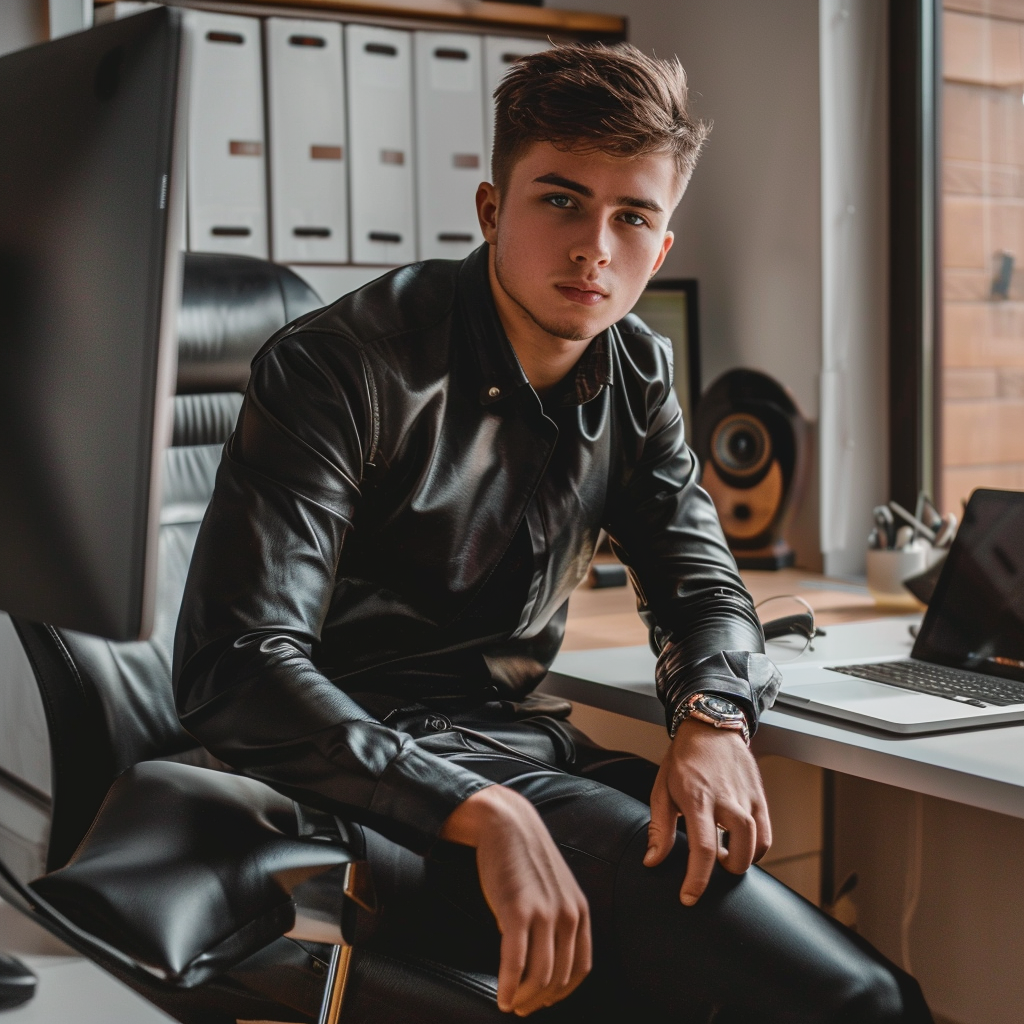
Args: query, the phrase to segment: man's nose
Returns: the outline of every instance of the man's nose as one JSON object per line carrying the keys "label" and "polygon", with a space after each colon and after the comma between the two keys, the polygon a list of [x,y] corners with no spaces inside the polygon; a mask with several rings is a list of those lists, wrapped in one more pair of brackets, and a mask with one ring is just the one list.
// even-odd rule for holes
{"label": "man's nose", "polygon": [[575,242],[570,250],[570,258],[575,264],[583,266],[590,265],[601,267],[605,266],[610,262],[611,256],[610,242],[607,225],[603,222],[589,224],[587,228]]}

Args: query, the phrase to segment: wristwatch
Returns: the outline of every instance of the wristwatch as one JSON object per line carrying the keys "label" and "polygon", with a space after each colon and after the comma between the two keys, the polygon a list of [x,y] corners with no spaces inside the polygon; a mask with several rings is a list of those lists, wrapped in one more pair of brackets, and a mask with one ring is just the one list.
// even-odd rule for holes
{"label": "wristwatch", "polygon": [[679,726],[685,720],[692,717],[715,727],[739,731],[748,747],[750,742],[750,733],[746,715],[736,704],[720,696],[697,692],[686,699],[676,710],[673,716],[669,732],[673,738]]}

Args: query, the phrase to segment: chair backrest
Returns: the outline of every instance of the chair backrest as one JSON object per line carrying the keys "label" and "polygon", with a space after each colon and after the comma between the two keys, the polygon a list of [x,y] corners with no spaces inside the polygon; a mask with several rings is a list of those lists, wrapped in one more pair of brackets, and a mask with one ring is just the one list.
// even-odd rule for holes
{"label": "chair backrest", "polygon": [[61,867],[74,852],[115,777],[139,761],[169,758],[203,766],[220,766],[179,726],[170,679],[175,626],[193,547],[212,489],[223,445],[234,426],[253,356],[271,335],[291,320],[322,304],[316,293],[287,268],[252,258],[210,254],[186,254],[179,326],[179,368],[172,447],[165,452],[164,491],[159,538],[158,592],[153,633],[147,641],[117,642],[42,624],[13,620],[32,667],[42,696],[51,747],[53,814],[46,869]]}

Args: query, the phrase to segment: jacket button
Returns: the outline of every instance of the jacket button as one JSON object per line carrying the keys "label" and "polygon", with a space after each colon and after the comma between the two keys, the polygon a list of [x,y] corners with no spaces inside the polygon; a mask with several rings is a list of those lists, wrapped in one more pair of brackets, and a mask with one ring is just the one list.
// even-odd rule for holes
{"label": "jacket button", "polygon": [[490,398],[494,399],[499,397],[501,393],[500,388],[493,386],[489,388],[487,393]]}

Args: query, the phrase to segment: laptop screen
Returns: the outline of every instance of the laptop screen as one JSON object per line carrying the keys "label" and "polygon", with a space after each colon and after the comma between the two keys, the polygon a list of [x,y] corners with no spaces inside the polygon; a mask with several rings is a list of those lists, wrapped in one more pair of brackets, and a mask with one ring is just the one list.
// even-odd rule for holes
{"label": "laptop screen", "polygon": [[913,658],[1024,682],[1024,492],[978,489],[972,494],[955,540],[948,555],[912,653]]}

